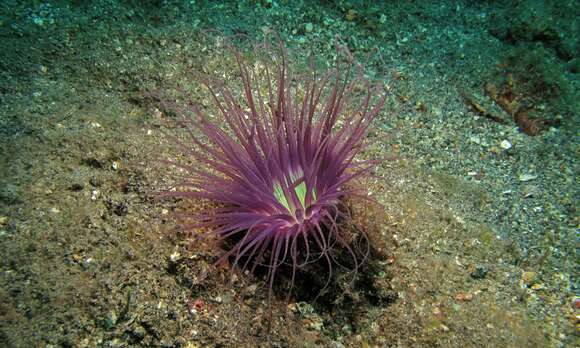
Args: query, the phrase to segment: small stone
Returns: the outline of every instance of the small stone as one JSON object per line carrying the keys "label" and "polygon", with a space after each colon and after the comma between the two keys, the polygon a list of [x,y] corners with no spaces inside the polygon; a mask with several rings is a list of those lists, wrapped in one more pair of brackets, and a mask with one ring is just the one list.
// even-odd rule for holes
{"label": "small stone", "polygon": [[129,334],[134,341],[141,341],[145,337],[147,333],[145,329],[140,325],[137,325],[135,328],[129,331]]}
{"label": "small stone", "polygon": [[313,28],[313,24],[311,23],[306,23],[305,25],[305,29],[307,33],[312,32]]}
{"label": "small stone", "polygon": [[512,144],[507,140],[503,140],[502,142],[501,140],[500,146],[502,149],[507,150],[511,148],[512,148]]}
{"label": "small stone", "polygon": [[455,298],[456,300],[462,302],[471,301],[473,297],[473,295],[468,293],[460,293],[455,296]]}
{"label": "small stone", "polygon": [[88,269],[93,261],[94,261],[94,259],[90,257],[87,258],[86,258],[82,261],[82,265],[84,269]]}

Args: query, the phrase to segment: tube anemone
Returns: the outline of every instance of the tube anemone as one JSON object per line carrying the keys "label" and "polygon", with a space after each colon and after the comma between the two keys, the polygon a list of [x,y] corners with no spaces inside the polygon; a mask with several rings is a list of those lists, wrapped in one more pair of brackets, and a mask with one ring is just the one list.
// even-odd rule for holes
{"label": "tube anemone", "polygon": [[[328,265],[328,282],[332,273],[332,257],[328,252],[336,245],[340,245],[352,255],[358,268],[357,256],[340,231],[340,226],[351,217],[342,207],[346,196],[366,196],[353,182],[367,175],[378,162],[373,160],[360,161],[354,158],[368,143],[365,139],[374,118],[379,114],[387,96],[386,90],[370,83],[350,60],[342,65],[338,58],[334,70],[318,75],[311,63],[309,73],[300,77],[291,74],[286,50],[281,43],[276,51],[265,47],[263,52],[276,57],[261,64],[248,65],[238,51],[234,50],[242,90],[241,97],[236,98],[235,90],[225,82],[213,78],[203,79],[218,115],[212,121],[200,106],[176,110],[187,133],[186,139],[174,138],[180,149],[197,163],[193,167],[172,160],[167,162],[186,171],[186,178],[178,190],[163,193],[167,196],[209,200],[215,203],[213,208],[188,216],[196,221],[181,228],[189,230],[206,229],[200,236],[234,240],[233,247],[222,255],[218,263],[229,258],[234,266],[243,270],[261,265],[268,268],[267,279],[271,289],[278,268],[284,263],[292,265],[292,285],[297,270],[319,259],[325,259]],[[338,56],[350,57],[347,50],[336,44]]]}

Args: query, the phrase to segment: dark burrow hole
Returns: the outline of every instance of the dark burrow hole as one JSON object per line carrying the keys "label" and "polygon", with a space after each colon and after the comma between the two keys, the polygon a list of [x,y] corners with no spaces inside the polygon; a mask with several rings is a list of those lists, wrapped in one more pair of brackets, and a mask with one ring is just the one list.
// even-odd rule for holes
{"label": "dark burrow hole", "polygon": [[[355,318],[359,316],[361,310],[370,306],[378,306],[385,307],[397,300],[396,293],[389,284],[392,277],[389,271],[385,254],[380,252],[359,232],[355,234],[354,241],[348,245],[357,257],[358,269],[352,255],[347,248],[336,243],[329,253],[332,263],[332,272],[329,274],[329,266],[325,257],[321,257],[315,262],[311,263],[296,271],[293,286],[291,290],[293,268],[291,257],[287,257],[286,262],[277,268],[271,295],[284,302],[288,297],[290,302],[302,302],[309,303],[320,314],[329,315],[335,318],[341,318],[340,323],[333,322],[333,325],[343,325],[348,323],[355,330]],[[267,292],[268,285],[265,281],[268,273],[268,266],[257,266],[253,272],[256,277],[264,281]],[[311,254],[320,252],[315,242],[311,241],[309,245]],[[223,246],[225,251],[234,246],[237,240],[229,240]],[[270,255],[266,253],[263,259],[268,262]],[[241,258],[238,263],[243,265],[247,259]]]}

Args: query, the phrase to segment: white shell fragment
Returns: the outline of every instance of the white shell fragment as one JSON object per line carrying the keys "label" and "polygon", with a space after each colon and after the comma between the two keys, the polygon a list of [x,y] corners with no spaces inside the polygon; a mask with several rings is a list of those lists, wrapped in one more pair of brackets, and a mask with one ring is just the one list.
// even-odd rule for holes
{"label": "white shell fragment", "polygon": [[512,144],[507,140],[503,140],[500,144],[500,147],[505,150],[507,150],[511,148],[512,148]]}
{"label": "white shell fragment", "polygon": [[519,181],[525,182],[533,180],[537,178],[537,175],[531,174],[525,173],[527,174],[521,174],[518,179],[519,179]]}

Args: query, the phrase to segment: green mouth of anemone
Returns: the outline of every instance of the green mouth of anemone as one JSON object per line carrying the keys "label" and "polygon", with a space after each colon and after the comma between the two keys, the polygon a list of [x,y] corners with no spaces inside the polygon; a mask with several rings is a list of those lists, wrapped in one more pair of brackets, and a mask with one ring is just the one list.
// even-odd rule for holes
{"label": "green mouth of anemone", "polygon": [[[292,213],[294,211],[293,207],[288,200],[280,183],[275,183],[274,188],[274,193],[276,200],[284,206],[288,211]],[[302,178],[301,183],[295,186],[294,191],[300,203],[302,210],[306,209],[305,205],[306,195],[308,190],[306,184]],[[311,193],[314,200],[316,198],[316,192],[313,188]]]}

